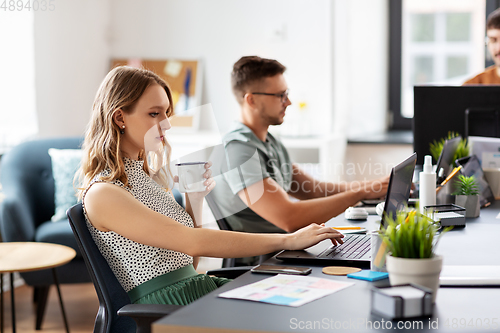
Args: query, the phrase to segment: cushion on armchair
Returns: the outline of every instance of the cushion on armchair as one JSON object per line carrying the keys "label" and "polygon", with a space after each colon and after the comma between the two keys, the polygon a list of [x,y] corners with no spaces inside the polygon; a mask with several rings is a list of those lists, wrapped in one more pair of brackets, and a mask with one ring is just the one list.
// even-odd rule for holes
{"label": "cushion on armchair", "polygon": [[[50,221],[55,212],[55,193],[54,189],[55,183],[53,176],[51,156],[47,153],[50,148],[65,149],[78,149],[82,143],[82,138],[55,138],[51,139],[39,139],[22,143],[12,149],[2,156],[0,178],[5,199],[0,205],[0,224],[3,241],[34,241],[36,236],[37,228],[43,223]],[[72,234],[69,227],[68,234]]]}
{"label": "cushion on armchair", "polygon": [[55,212],[51,219],[54,222],[63,220],[67,220],[66,212],[69,208],[77,203],[77,190],[74,183],[74,178],[77,171],[81,164],[83,153],[81,149],[60,149],[50,148],[48,152],[51,158],[52,166],[52,172],[54,180],[54,188]]}

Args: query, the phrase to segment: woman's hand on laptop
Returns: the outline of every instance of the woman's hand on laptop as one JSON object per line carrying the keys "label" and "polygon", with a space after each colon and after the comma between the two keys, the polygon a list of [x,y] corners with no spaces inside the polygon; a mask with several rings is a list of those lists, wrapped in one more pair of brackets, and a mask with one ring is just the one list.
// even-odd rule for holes
{"label": "woman's hand on laptop", "polygon": [[338,245],[343,244],[342,237],[343,239],[344,235],[336,230],[332,229],[331,227],[327,227],[323,224],[319,225],[315,223],[311,224],[292,233],[286,235],[285,245],[285,249],[290,250],[299,250],[307,248],[316,244],[326,239],[330,239],[334,245]]}

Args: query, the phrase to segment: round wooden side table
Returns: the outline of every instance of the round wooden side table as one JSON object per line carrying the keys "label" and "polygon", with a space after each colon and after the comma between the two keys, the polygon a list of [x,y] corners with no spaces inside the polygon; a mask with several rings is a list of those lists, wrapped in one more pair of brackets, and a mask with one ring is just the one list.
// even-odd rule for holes
{"label": "round wooden side table", "polygon": [[63,318],[66,330],[69,333],[69,329],[63,304],[60,290],[55,268],[63,265],[71,261],[76,255],[76,251],[69,247],[57,244],[34,242],[0,242],[0,286],[1,294],[0,299],[1,333],[4,333],[4,320],[3,315],[4,311],[3,300],[3,273],[10,273],[10,285],[12,309],[12,331],[16,333],[15,320],[15,305],[13,279],[13,272],[26,272],[47,269],[52,269],[53,277],[57,290]]}

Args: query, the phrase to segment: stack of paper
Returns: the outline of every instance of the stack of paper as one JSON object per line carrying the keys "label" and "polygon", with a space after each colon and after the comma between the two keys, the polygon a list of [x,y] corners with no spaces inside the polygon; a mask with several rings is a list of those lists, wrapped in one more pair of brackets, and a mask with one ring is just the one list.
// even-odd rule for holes
{"label": "stack of paper", "polygon": [[418,317],[432,314],[432,293],[424,288],[420,289],[414,285],[402,285],[398,286],[395,286],[383,288],[372,288],[372,312],[391,319]]}

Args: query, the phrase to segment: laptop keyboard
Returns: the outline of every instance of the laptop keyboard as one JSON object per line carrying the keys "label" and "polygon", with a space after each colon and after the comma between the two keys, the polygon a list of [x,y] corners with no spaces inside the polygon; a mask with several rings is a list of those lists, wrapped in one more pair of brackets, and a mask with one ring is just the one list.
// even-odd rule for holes
{"label": "laptop keyboard", "polygon": [[357,259],[361,258],[370,250],[371,246],[371,240],[369,235],[363,235],[349,234],[343,238],[344,243],[340,245],[330,247],[321,253],[316,257],[321,258],[330,258]]}

